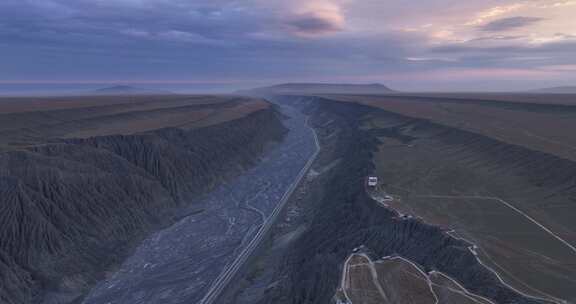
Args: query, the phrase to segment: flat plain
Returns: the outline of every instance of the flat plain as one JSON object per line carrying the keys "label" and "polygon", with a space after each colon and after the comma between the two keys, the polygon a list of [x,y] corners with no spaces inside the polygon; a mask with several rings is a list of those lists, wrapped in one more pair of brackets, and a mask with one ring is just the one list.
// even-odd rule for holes
{"label": "flat plain", "polygon": [[572,220],[576,210],[576,187],[573,145],[576,141],[576,134],[570,131],[576,129],[576,107],[570,106],[566,96],[557,102],[539,96],[539,102],[522,102],[521,96],[491,99],[485,96],[464,101],[446,100],[442,95],[427,99],[423,97],[365,96],[334,96],[330,98],[367,105],[384,111],[371,111],[364,117],[363,130],[377,134],[380,141],[379,150],[374,153],[375,174],[381,178],[383,192],[396,198],[387,204],[400,213],[417,217],[428,223],[439,226],[454,237],[466,239],[481,262],[498,274],[502,281],[520,292],[550,303],[576,300],[576,294],[573,288],[576,284],[576,223]]}
{"label": "flat plain", "polygon": [[438,298],[438,303],[469,304],[494,304],[491,301],[468,292],[460,285],[452,279],[445,275],[438,272],[434,272],[429,275],[433,289]]}
{"label": "flat plain", "polygon": [[413,263],[403,258],[395,256],[384,257],[374,261],[365,254],[354,253],[348,258],[344,266],[342,284],[336,295],[336,299],[342,302],[377,304],[432,304],[436,303],[451,304],[461,304],[465,303],[476,304],[487,304],[491,302],[467,291],[447,276],[437,272],[428,274],[424,272]]}
{"label": "flat plain", "polygon": [[[254,167],[267,148],[281,141],[286,131],[276,112],[264,100],[233,96],[189,96],[185,95],[139,96],[100,96],[17,98],[0,99],[0,303],[78,303],[95,284],[114,272],[146,237],[187,217],[207,213],[200,197]],[[212,220],[222,223],[216,216]]]}
{"label": "flat plain", "polygon": [[268,107],[267,103],[261,100],[235,96],[170,95],[134,96],[21,97],[17,98],[0,98],[0,151],[24,147],[46,142],[58,138],[82,138],[120,134],[125,135],[139,133],[169,127],[175,127],[187,130],[211,125],[240,118],[258,110]]}
{"label": "flat plain", "polygon": [[576,130],[576,95],[539,94],[529,95],[489,95],[475,94],[471,95],[462,94],[458,95],[404,96],[373,95],[353,96],[330,96],[330,98],[373,106],[389,111],[438,123],[444,125],[477,133],[508,143],[523,146],[538,151],[555,155],[572,160],[576,160],[576,136],[572,130]]}

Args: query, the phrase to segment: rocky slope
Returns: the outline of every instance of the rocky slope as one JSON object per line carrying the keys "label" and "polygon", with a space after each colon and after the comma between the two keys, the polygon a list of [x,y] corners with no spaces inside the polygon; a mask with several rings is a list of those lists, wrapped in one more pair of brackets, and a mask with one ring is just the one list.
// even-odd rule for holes
{"label": "rocky slope", "polygon": [[540,303],[536,300],[525,297],[502,284],[494,273],[485,268],[468,249],[469,243],[451,237],[438,227],[429,225],[417,219],[398,218],[394,212],[381,207],[369,197],[364,189],[364,178],[374,170],[372,156],[379,144],[378,133],[361,128],[361,118],[374,111],[380,111],[367,106],[335,102],[324,99],[315,99],[304,105],[313,116],[312,123],[321,138],[322,150],[319,160],[314,167],[308,183],[290,203],[283,220],[278,223],[268,244],[255,259],[250,268],[228,295],[227,303],[330,303],[340,282],[341,268],[346,258],[357,248],[364,246],[375,260],[384,256],[399,255],[416,263],[426,270],[438,270],[454,278],[470,291],[491,299],[498,303]]}
{"label": "rocky slope", "polygon": [[30,303],[58,303],[69,302],[78,297],[97,280],[105,275],[104,271],[118,264],[140,240],[155,229],[171,223],[178,217],[178,207],[191,204],[194,198],[211,189],[217,184],[254,164],[270,144],[281,139],[285,131],[276,112],[271,107],[253,113],[239,119],[204,128],[189,130],[166,128],[134,135],[103,136],[80,139],[71,139],[0,154],[0,302],[9,304]]}

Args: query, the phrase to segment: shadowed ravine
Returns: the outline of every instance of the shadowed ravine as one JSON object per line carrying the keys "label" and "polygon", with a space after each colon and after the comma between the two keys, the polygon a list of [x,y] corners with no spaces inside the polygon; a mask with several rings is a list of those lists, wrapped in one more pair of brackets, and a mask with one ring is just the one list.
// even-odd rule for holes
{"label": "shadowed ravine", "polygon": [[[314,129],[322,146],[319,154],[264,239],[223,286],[212,302],[241,304],[264,303],[331,303],[341,282],[342,268],[348,257],[359,248],[374,261],[391,256],[400,256],[428,273],[438,272],[449,276],[469,291],[498,303],[548,303],[524,295],[503,284],[494,272],[482,265],[470,249],[471,243],[451,236],[442,228],[426,223],[423,219],[404,217],[376,202],[365,190],[365,177],[376,171],[374,163],[383,137],[405,144],[422,138],[430,147],[450,148],[453,154],[480,166],[487,163],[503,177],[507,174],[524,177],[522,182],[541,190],[530,192],[535,195],[558,193],[567,196],[573,194],[573,162],[498,141],[470,132],[404,116],[367,106],[312,97],[278,97],[272,99],[279,107],[261,110],[240,119],[196,130],[168,128],[132,135],[101,136],[83,139],[63,139],[55,142],[0,154],[2,206],[0,240],[0,302],[9,304],[34,303],[198,303],[244,251],[315,153]],[[365,128],[365,118],[375,116],[403,127]],[[548,183],[539,182],[545,172]]]}
{"label": "shadowed ravine", "polygon": [[282,113],[288,117],[283,123],[289,130],[282,143],[264,155],[258,164],[240,176],[215,189],[193,205],[195,209],[201,208],[202,212],[185,217],[174,225],[157,233],[145,240],[119,270],[107,280],[98,285],[83,303],[197,303],[214,283],[219,274],[227,268],[247,245],[261,226],[263,217],[268,217],[315,150],[314,140],[310,129],[305,124],[305,116],[289,107],[282,107]]}
{"label": "shadowed ravine", "polygon": [[[190,130],[167,128],[131,135],[102,136],[83,139],[64,139],[45,144],[0,153],[0,269],[0,302],[12,304],[39,303],[67,303],[79,299],[97,281],[102,279],[129,255],[135,246],[150,233],[168,225],[189,214],[211,214],[210,204],[197,204],[201,195],[255,166],[283,137],[286,131],[281,122],[281,118],[271,106],[242,118],[207,127]],[[215,220],[215,226],[206,229],[217,231],[227,227],[227,223]],[[251,212],[245,211],[242,219],[259,218]],[[160,282],[168,278],[157,276],[153,278]],[[236,239],[230,239],[232,246],[237,246]],[[166,248],[166,255],[171,254],[171,248]],[[209,245],[215,238],[205,239]],[[172,264],[165,269],[174,269]]]}
{"label": "shadowed ravine", "polygon": [[236,287],[230,289],[226,303],[331,303],[340,282],[342,265],[355,248],[363,247],[374,260],[386,256],[399,255],[417,264],[426,271],[437,270],[454,278],[470,291],[499,303],[544,303],[521,295],[502,284],[496,275],[480,264],[468,248],[471,244],[451,237],[441,229],[414,218],[398,218],[396,213],[382,207],[367,194],[364,188],[364,178],[374,170],[371,158],[379,143],[376,134],[360,129],[361,117],[375,109],[365,106],[335,102],[329,100],[311,98],[306,101],[289,96],[284,101],[298,104],[313,116],[311,123],[320,137],[322,152],[312,169],[316,172],[325,172],[318,176],[310,177],[307,184],[302,186],[307,192],[289,202],[288,211],[273,232],[266,248],[262,249]]}

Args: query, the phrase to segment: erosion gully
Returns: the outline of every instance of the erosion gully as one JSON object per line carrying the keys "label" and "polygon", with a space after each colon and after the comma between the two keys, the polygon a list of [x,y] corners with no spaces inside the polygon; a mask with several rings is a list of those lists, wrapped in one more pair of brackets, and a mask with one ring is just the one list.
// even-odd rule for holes
{"label": "erosion gully", "polygon": [[278,220],[268,239],[243,273],[230,285],[220,303],[249,304],[272,304],[335,303],[335,294],[340,282],[343,266],[347,258],[359,248],[374,260],[389,256],[398,256],[410,261],[426,272],[439,271],[455,279],[469,291],[498,303],[546,303],[536,299],[527,297],[511,289],[500,281],[496,274],[482,265],[469,248],[473,244],[454,238],[438,227],[426,224],[419,219],[398,216],[396,212],[383,207],[369,196],[364,187],[365,177],[374,171],[372,156],[379,144],[376,134],[361,128],[361,118],[375,109],[352,103],[344,103],[316,97],[278,97],[280,101],[299,107],[312,118],[310,122],[318,135],[322,149],[308,176],[288,203],[284,213]]}
{"label": "erosion gully", "polygon": [[84,303],[200,303],[210,289],[247,246],[311,157],[315,152],[314,136],[306,123],[306,116],[318,135],[322,149],[310,171],[296,190],[267,237],[245,267],[241,268],[215,303],[255,304],[272,303],[277,304],[332,303],[341,278],[342,268],[347,258],[360,247],[373,259],[395,255],[407,259],[427,272],[437,270],[455,279],[470,291],[499,303],[544,303],[524,296],[502,284],[496,275],[480,263],[469,249],[471,243],[451,237],[440,228],[425,224],[420,219],[399,217],[395,212],[382,207],[367,194],[364,188],[364,177],[373,172],[372,153],[377,150],[378,141],[375,135],[360,128],[360,117],[375,109],[355,104],[337,102],[321,98],[292,96],[271,98],[288,118],[284,123],[290,131],[283,143],[268,153],[256,167],[206,196],[200,203],[205,212],[190,215],[171,227],[155,234],[146,240],[116,273],[93,289]]}
{"label": "erosion gully", "polygon": [[267,152],[257,165],[240,176],[222,185],[199,201],[191,203],[190,209],[181,214],[190,214],[171,226],[154,234],[145,240],[121,266],[105,280],[99,283],[84,300],[84,304],[119,303],[199,303],[214,284],[217,284],[221,274],[227,270],[250,243],[285,194],[296,180],[306,164],[316,151],[316,147],[312,129],[307,126],[306,121],[307,117],[294,107],[281,105],[277,107],[285,117],[284,124],[289,131],[283,142],[277,145]]}

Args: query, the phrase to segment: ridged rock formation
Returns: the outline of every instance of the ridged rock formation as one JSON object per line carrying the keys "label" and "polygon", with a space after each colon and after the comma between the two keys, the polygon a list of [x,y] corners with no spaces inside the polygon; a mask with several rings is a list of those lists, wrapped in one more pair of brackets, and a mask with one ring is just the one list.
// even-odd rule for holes
{"label": "ridged rock formation", "polygon": [[193,198],[209,190],[222,181],[239,173],[256,162],[268,145],[281,139],[285,131],[276,112],[271,107],[253,113],[243,118],[204,128],[192,130],[169,128],[133,135],[104,136],[81,139],[70,139],[18,151],[0,153],[0,302],[9,304],[71,301],[79,296],[97,280],[103,276],[105,271],[118,264],[140,240],[154,230],[173,222],[181,209],[194,203]]}
{"label": "ridged rock formation", "polygon": [[[249,273],[243,284],[254,284],[254,289],[244,287],[241,291],[249,290],[241,296],[250,299],[241,303],[330,303],[340,282],[341,267],[347,257],[356,248],[363,246],[369,250],[371,256],[375,259],[391,255],[399,255],[417,263],[427,270],[436,269],[451,276],[472,292],[492,299],[497,303],[541,303],[535,300],[525,297],[501,284],[496,275],[480,264],[468,248],[471,244],[448,235],[441,228],[429,225],[415,218],[410,219],[398,218],[393,212],[381,207],[365,193],[363,179],[373,171],[372,156],[379,144],[377,131],[361,129],[361,117],[380,110],[356,104],[348,104],[317,98],[306,104],[307,109],[313,116],[312,123],[321,139],[322,151],[320,158],[326,165],[338,160],[338,166],[322,176],[321,195],[317,192],[302,205],[305,209],[300,217],[291,218],[290,223],[283,222],[284,226],[300,221],[306,231],[286,248],[268,261],[264,256],[260,270],[266,273],[256,280],[257,273]],[[460,131],[445,128],[437,125],[429,125],[431,131],[437,133],[439,128],[446,132],[455,132],[448,137],[462,143]],[[257,294],[258,286],[267,286],[261,297],[251,298],[250,294]],[[427,122],[422,121],[420,127],[424,128]],[[479,140],[470,133],[471,140]],[[386,136],[393,136],[388,129]],[[405,119],[399,115],[396,119]]]}

